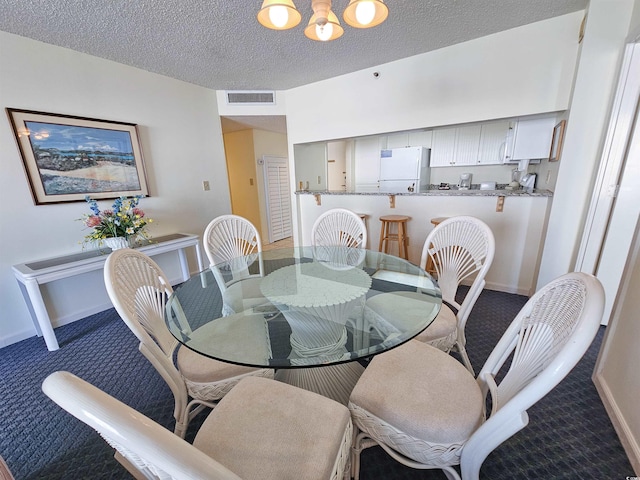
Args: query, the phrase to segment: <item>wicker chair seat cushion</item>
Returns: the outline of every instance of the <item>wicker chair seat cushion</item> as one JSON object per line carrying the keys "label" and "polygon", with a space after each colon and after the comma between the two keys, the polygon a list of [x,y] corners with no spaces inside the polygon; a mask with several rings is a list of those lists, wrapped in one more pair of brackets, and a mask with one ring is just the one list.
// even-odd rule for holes
{"label": "wicker chair seat cushion", "polygon": [[[408,436],[424,442],[446,445],[464,443],[483,421],[482,394],[476,381],[463,365],[447,354],[427,344],[414,340],[374,358],[359,380],[350,397],[350,404],[354,404]],[[371,427],[361,428],[375,439]]]}
{"label": "wicker chair seat cushion", "polygon": [[[187,346],[196,351],[205,353],[214,351],[216,357],[226,361],[241,363],[245,362],[256,365],[267,365],[272,357],[267,323],[262,313],[254,313],[250,310],[226,316],[205,324],[191,333]],[[178,362],[185,378],[194,381],[202,381],[203,378],[211,380],[211,375],[217,375],[216,370],[225,369],[226,375],[237,371],[240,375],[256,369],[235,366],[223,362],[219,365],[211,364],[211,368],[201,372],[199,363],[203,355],[194,356],[181,350]]]}
{"label": "wicker chair seat cushion", "polygon": [[223,301],[227,314],[238,313],[262,304],[269,303],[264,297],[260,289],[260,284],[264,278],[260,277],[253,277],[244,279],[230,285],[223,293]]}
{"label": "wicker chair seat cushion", "polygon": [[[345,465],[349,454],[352,431],[349,411],[345,406],[317,394],[273,380],[252,377],[248,377],[237,384],[220,402],[204,422],[193,443],[195,447],[214,458],[245,480],[276,480],[329,479],[336,476],[336,465]],[[342,478],[343,470],[339,467],[338,478]]]}
{"label": "wicker chair seat cushion", "polygon": [[422,342],[429,343],[441,339],[449,337],[452,338],[450,347],[455,343],[457,335],[457,318],[454,312],[446,305],[443,303],[441,309],[436,318],[430,325],[417,336],[414,338]]}
{"label": "wicker chair seat cushion", "polygon": [[182,376],[188,381],[198,383],[208,383],[225,381],[229,381],[235,377],[252,373],[260,370],[256,368],[237,365],[212,359],[195,352],[184,346],[179,347],[177,357],[177,362],[178,368]]}
{"label": "wicker chair seat cushion", "polygon": [[[385,293],[373,296],[366,301],[364,314],[367,321],[382,332],[387,335],[401,331],[411,330],[417,325],[423,323],[423,319],[429,315],[430,310],[437,308],[437,305],[430,296],[415,292],[395,292],[393,293]],[[386,319],[393,319],[392,323]],[[455,327],[455,315],[454,317],[454,329]]]}

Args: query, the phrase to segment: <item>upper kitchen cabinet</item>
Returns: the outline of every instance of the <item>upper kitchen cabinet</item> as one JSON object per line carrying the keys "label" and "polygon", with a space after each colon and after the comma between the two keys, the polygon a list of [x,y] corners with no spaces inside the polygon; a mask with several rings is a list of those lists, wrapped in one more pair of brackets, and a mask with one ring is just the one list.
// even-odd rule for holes
{"label": "upper kitchen cabinet", "polygon": [[511,128],[507,141],[504,162],[516,162],[522,160],[539,160],[549,158],[550,149],[553,131],[556,121],[555,115],[546,117],[531,119],[522,119],[512,122]]}
{"label": "upper kitchen cabinet", "polygon": [[481,131],[477,165],[491,165],[502,164],[504,160],[506,144],[511,126],[511,122],[507,120],[499,120],[501,121],[486,122],[481,125]]}
{"label": "upper kitchen cabinet", "polygon": [[432,131],[416,131],[393,133],[386,135],[386,146],[382,147],[388,149],[410,147],[419,146],[423,146],[427,148],[431,148],[432,142]]}
{"label": "upper kitchen cabinet", "polygon": [[430,166],[435,167],[466,166],[477,164],[481,133],[481,124],[436,129],[433,132],[431,159]]}
{"label": "upper kitchen cabinet", "polygon": [[452,166],[455,154],[455,145],[457,128],[453,128],[447,128],[437,129],[433,131],[432,151],[430,161],[430,167],[439,167]]}

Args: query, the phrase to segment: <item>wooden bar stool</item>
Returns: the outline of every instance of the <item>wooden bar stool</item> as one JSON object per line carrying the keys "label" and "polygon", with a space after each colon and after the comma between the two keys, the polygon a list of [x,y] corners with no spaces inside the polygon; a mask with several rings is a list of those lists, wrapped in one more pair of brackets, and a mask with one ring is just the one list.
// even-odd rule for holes
{"label": "wooden bar stool", "polygon": [[398,256],[408,260],[408,248],[407,223],[410,219],[410,217],[401,215],[388,215],[380,217],[381,227],[379,247],[379,251],[382,252],[389,253],[389,241],[396,241],[398,244]]}
{"label": "wooden bar stool", "polygon": [[[432,256],[428,256],[427,258],[427,262],[425,268],[426,271],[431,275],[435,277],[437,273],[436,270],[435,266],[431,257]],[[434,226],[435,227],[445,220],[450,217],[435,217],[430,220],[430,221]]]}

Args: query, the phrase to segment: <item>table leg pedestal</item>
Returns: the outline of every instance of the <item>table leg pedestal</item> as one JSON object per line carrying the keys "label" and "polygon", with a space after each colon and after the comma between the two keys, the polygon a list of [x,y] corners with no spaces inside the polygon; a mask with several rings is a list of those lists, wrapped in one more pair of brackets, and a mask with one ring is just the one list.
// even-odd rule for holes
{"label": "table leg pedestal", "polygon": [[364,367],[356,361],[346,363],[310,368],[278,369],[275,374],[275,379],[322,395],[337,401],[342,404],[347,405],[351,393],[356,383],[364,371]]}

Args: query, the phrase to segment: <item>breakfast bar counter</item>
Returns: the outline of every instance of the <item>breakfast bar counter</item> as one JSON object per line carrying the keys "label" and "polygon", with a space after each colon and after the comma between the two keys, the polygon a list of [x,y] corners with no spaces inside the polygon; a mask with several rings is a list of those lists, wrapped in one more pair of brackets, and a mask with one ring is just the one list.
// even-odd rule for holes
{"label": "breakfast bar counter", "polygon": [[496,190],[481,190],[476,184],[470,189],[459,189],[455,186],[448,189],[440,189],[435,186],[423,191],[410,193],[410,192],[395,193],[372,191],[347,191],[325,190],[318,191],[302,190],[296,191],[296,195],[345,195],[390,196],[410,196],[414,197],[425,196],[486,196],[493,197],[498,196],[521,197],[552,197],[554,193],[549,190],[543,189],[526,189],[522,188],[516,189],[509,189],[502,185],[498,185]]}
{"label": "breakfast bar counter", "polygon": [[[459,190],[453,186],[448,190],[439,190],[436,185],[425,191],[414,193],[395,193],[355,191],[298,191],[294,196],[298,213],[298,228],[300,244],[311,244],[310,234],[314,222],[324,212],[333,208],[346,208],[364,216],[368,234],[368,248],[376,248],[381,228],[380,216],[401,215],[411,217],[407,224],[408,248],[408,260],[415,264],[419,263],[424,242],[428,234],[434,227],[430,220],[435,218],[462,215],[474,216],[485,222],[491,228],[496,240],[496,257],[486,279],[488,289],[527,295],[534,294],[548,216],[554,193],[548,190],[505,189],[506,185],[497,184],[497,190],[480,190],[479,185],[474,185],[468,190]],[[391,253],[398,254],[395,242],[391,242]]]}

